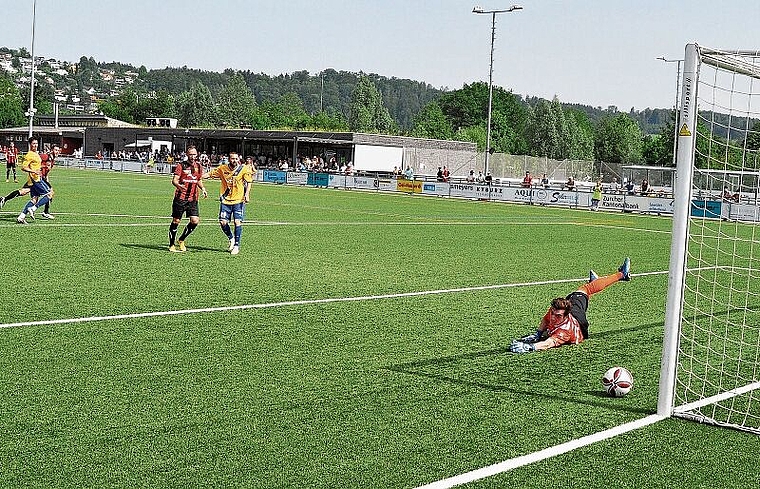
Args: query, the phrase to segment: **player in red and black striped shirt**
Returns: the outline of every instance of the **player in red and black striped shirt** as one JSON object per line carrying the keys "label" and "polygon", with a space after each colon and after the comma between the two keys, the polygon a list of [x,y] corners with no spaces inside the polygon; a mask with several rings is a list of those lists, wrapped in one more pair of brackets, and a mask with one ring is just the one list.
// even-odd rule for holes
{"label": "player in red and black striped shirt", "polygon": [[[184,242],[188,236],[197,226],[199,222],[198,199],[199,189],[205,199],[208,195],[202,181],[203,169],[197,159],[199,154],[194,146],[189,146],[186,151],[187,161],[182,161],[176,165],[172,181],[176,189],[172,206],[172,219],[169,230],[169,250],[173,252],[186,252],[186,247]],[[175,244],[176,234],[183,215],[187,215],[189,222],[180,236],[176,246]]]}

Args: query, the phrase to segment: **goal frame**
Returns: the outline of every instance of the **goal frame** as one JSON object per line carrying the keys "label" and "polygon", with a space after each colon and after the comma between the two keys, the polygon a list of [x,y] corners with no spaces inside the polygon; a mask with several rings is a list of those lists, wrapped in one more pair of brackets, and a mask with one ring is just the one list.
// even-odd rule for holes
{"label": "goal frame", "polygon": [[[694,43],[686,44],[681,89],[682,96],[679,107],[677,133],[676,172],[674,188],[674,211],[670,255],[668,289],[657,410],[657,416],[668,417],[682,414],[683,417],[697,419],[689,411],[740,395],[760,387],[760,382],[755,382],[680,406],[674,406],[681,327],[686,281],[686,272],[690,218],[693,194],[693,180],[695,171],[696,143],[697,136],[699,71],[702,63],[721,69],[728,69],[735,73],[746,75],[760,80],[760,67],[734,59],[726,59],[721,51],[703,48]],[[760,51],[732,51],[727,54],[751,56],[760,55]],[[757,431],[749,427],[748,431]]]}

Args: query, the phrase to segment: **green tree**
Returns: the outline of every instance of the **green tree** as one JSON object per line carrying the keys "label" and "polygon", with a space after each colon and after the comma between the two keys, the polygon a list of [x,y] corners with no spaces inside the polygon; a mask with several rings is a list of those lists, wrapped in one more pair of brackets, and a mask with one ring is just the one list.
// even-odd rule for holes
{"label": "green tree", "polygon": [[235,73],[228,81],[226,85],[219,95],[218,102],[218,115],[222,125],[233,127],[238,127],[244,123],[248,124],[256,108],[256,102],[252,93],[246,84],[244,77],[239,73]]}
{"label": "green tree", "polygon": [[187,127],[213,127],[217,124],[218,118],[214,101],[210,91],[208,87],[199,81],[189,89],[181,94],[177,101],[177,109],[180,125]]}
{"label": "green tree", "polygon": [[597,161],[612,163],[628,164],[641,162],[642,156],[643,136],[638,124],[627,113],[617,113],[617,115],[607,115],[600,120],[596,134],[595,147],[595,154]]}
{"label": "green tree", "polygon": [[565,109],[565,119],[569,130],[571,141],[570,152],[568,158],[576,160],[594,160],[594,127],[588,117],[584,112],[572,109]]}
{"label": "green tree", "polygon": [[447,140],[453,138],[453,131],[450,123],[437,102],[431,102],[414,117],[413,127],[410,135],[414,137],[441,139]]}
{"label": "green tree", "polygon": [[22,126],[25,121],[24,110],[22,107],[22,100],[18,89],[11,79],[0,73],[0,127],[4,128],[9,127],[15,127]]}
{"label": "green tree", "polygon": [[387,109],[384,105],[380,94],[378,90],[371,80],[366,76],[361,76],[352,94],[350,107],[349,126],[350,130],[358,132],[377,133],[391,134],[395,132],[395,125]]}
{"label": "green tree", "polygon": [[526,129],[527,141],[530,154],[534,156],[544,156],[554,158],[559,154],[560,145],[559,140],[558,123],[555,112],[552,108],[551,103],[541,98],[529,112],[527,128]]}
{"label": "green tree", "polygon": [[760,121],[756,121],[750,130],[745,143],[747,150],[760,151]]}
{"label": "green tree", "polygon": [[487,135],[485,124],[481,125],[471,126],[458,129],[454,136],[454,140],[471,142],[475,143],[478,151],[485,151]]}

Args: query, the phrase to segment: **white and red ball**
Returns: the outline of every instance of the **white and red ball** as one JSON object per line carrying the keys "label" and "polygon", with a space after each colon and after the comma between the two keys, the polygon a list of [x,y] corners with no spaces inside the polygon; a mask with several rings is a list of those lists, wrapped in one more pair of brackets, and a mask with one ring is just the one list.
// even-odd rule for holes
{"label": "white and red ball", "polygon": [[602,383],[607,394],[613,397],[622,397],[629,393],[633,387],[634,381],[631,373],[626,368],[620,367],[613,367],[606,371],[602,378]]}

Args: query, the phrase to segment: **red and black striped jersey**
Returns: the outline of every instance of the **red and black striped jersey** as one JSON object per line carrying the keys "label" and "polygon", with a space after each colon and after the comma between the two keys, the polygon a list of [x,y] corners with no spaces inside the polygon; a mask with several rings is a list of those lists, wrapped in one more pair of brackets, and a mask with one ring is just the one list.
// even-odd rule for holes
{"label": "red and black striped jersey", "polygon": [[180,200],[191,201],[198,201],[198,196],[199,184],[202,178],[203,170],[199,163],[181,162],[175,166],[174,175],[179,176],[179,184],[184,188],[175,190],[175,198]]}
{"label": "red and black striped jersey", "polygon": [[40,173],[43,179],[47,179],[48,174],[54,165],[55,160],[52,154],[41,154],[41,164]]}

